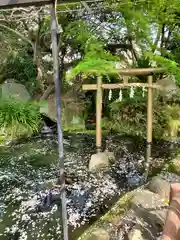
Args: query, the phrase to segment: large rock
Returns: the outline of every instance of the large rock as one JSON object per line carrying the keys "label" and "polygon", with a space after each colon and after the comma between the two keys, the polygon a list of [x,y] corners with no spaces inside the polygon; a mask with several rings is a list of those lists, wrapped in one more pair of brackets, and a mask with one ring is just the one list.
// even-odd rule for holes
{"label": "large rock", "polygon": [[140,229],[135,229],[137,228],[134,229],[131,231],[130,232],[128,235],[128,239],[131,240],[144,240],[143,236],[142,235],[142,231],[141,233]]}
{"label": "large rock", "polygon": [[[76,99],[72,98],[67,98],[64,96],[63,95],[61,99],[62,103],[62,121],[63,127],[66,129],[72,128],[70,129],[86,128],[83,126],[85,126],[83,117],[84,103],[83,101],[81,102]],[[53,95],[50,95],[47,101],[47,104],[45,104],[40,108],[40,112],[55,122],[57,121],[56,114],[56,103],[55,94],[51,94]]]}
{"label": "large rock", "polygon": [[9,79],[5,81],[1,86],[1,97],[6,98],[12,98],[12,97],[16,99],[26,101],[30,100],[31,97],[27,90],[25,86],[19,83],[15,82],[15,80],[11,79]]}
{"label": "large rock", "polygon": [[106,151],[104,152],[102,152],[95,154],[92,155],[89,163],[89,171],[97,171],[103,168],[104,168],[108,167],[111,160],[114,160],[114,156],[113,153]]}
{"label": "large rock", "polygon": [[148,185],[148,189],[154,193],[158,194],[162,199],[169,200],[170,188],[170,183],[161,178],[162,177],[156,176],[155,178],[154,176]]}
{"label": "large rock", "polygon": [[104,229],[99,228],[99,229],[94,230],[90,235],[87,240],[110,240],[109,235]]}
{"label": "large rock", "polygon": [[136,224],[135,229],[140,229],[143,237],[143,239],[149,239],[147,240],[153,239],[157,239],[158,236],[160,232],[162,232],[164,224],[166,218],[167,208],[168,207],[164,200],[160,198],[160,196],[151,192],[147,190],[142,190],[136,192],[131,200],[131,205],[130,203],[131,210],[134,213],[135,219]]}
{"label": "large rock", "polygon": [[45,105],[44,103],[40,108],[40,112],[44,115],[48,117],[53,121],[55,122],[57,121],[56,114],[56,108],[55,95],[51,95],[48,99]]}
{"label": "large rock", "polygon": [[106,230],[111,239],[118,239],[141,240],[151,240],[158,239],[160,234],[163,229],[167,210],[168,206],[161,198],[158,194],[153,193],[148,190],[146,190],[142,187],[139,188],[124,195],[112,208],[109,212],[108,212],[95,223],[86,231],[83,234],[78,240],[87,240],[90,235],[98,228]]}

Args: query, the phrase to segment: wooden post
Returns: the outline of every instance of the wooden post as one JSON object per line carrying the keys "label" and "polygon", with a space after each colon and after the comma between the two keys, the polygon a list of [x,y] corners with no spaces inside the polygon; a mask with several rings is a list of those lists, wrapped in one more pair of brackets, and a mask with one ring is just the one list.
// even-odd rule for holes
{"label": "wooden post", "polygon": [[123,76],[123,84],[128,84],[128,76]]}
{"label": "wooden post", "polygon": [[102,136],[101,122],[102,110],[102,77],[99,76],[97,80],[97,84],[96,101],[96,148],[97,152],[101,152]]}
{"label": "wooden post", "polygon": [[147,179],[149,170],[151,154],[152,136],[152,128],[153,110],[153,104],[152,106],[153,98],[153,88],[152,90],[153,77],[154,76],[150,75],[148,77],[148,98],[147,115],[147,142],[146,155],[146,159],[145,176],[145,180]]}

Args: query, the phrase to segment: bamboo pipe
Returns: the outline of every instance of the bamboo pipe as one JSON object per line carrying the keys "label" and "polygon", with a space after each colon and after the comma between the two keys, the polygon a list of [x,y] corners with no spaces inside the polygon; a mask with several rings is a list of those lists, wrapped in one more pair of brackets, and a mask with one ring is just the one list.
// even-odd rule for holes
{"label": "bamboo pipe", "polygon": [[153,103],[152,105],[153,99],[153,88],[152,90],[153,77],[154,76],[150,75],[148,77],[148,98],[147,115],[147,143],[146,152],[145,175],[145,182],[147,179],[149,170],[151,154],[152,138],[152,127],[153,109]]}
{"label": "bamboo pipe", "polygon": [[148,143],[152,143],[152,126],[153,110],[153,103],[152,105],[153,99],[153,89],[152,91],[153,76],[151,75],[149,76],[148,77],[148,85],[149,83],[148,90],[148,100],[147,115],[147,141]]}
{"label": "bamboo pipe", "polygon": [[102,78],[100,77],[99,76],[97,80],[97,84],[96,101],[96,146],[97,152],[101,152],[102,138],[101,120],[102,114]]}

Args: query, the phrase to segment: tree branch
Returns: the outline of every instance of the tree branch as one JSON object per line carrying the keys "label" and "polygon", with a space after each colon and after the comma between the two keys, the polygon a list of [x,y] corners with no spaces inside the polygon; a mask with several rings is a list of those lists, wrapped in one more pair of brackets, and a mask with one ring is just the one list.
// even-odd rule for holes
{"label": "tree branch", "polygon": [[54,84],[47,87],[47,88],[41,97],[40,100],[47,100],[47,99],[51,93],[54,89],[55,88]]}
{"label": "tree branch", "polygon": [[0,28],[2,28],[8,31],[13,33],[14,34],[18,36],[22,39],[28,43],[32,46],[32,47],[34,51],[35,47],[33,43],[34,42],[32,42],[26,37],[17,31],[13,29],[12,29],[9,27],[0,23]]}

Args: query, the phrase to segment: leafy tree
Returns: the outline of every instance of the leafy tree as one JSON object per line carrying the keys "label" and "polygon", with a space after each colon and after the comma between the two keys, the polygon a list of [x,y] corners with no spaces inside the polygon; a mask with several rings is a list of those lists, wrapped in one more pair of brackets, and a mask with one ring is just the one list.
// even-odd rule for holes
{"label": "leafy tree", "polygon": [[[158,75],[157,78],[162,78],[167,75],[174,75],[178,84],[180,78],[179,69],[179,57],[180,9],[179,0],[140,0],[123,0],[119,1],[109,0],[96,3],[89,3],[89,8],[81,9],[81,3],[76,3],[57,6],[57,18],[60,25],[60,31],[58,37],[59,42],[58,47],[61,79],[64,86],[71,88],[65,78],[66,73],[70,68],[74,69],[68,74],[68,78],[74,78],[73,85],[77,84],[75,76],[79,74],[86,77],[102,75],[108,77],[108,81],[114,82],[119,81],[115,67],[115,63],[119,61],[122,68],[128,68],[135,67],[139,68],[155,66],[165,67],[167,70],[166,74]],[[42,94],[50,85],[53,85],[53,81],[48,82],[47,71],[52,69],[52,62],[44,61],[45,57],[51,56],[51,47],[50,49],[51,35],[49,30],[50,20],[50,16],[41,14],[48,10],[45,6],[41,8],[30,8],[25,11],[22,9],[12,14],[7,11],[1,11],[0,29],[2,33],[0,36],[1,51],[6,58],[7,55],[11,56],[12,51],[15,47],[16,52],[23,51],[23,56],[25,56],[24,52],[27,52],[36,68],[36,80],[40,81]],[[16,21],[20,15],[24,17],[20,24]],[[146,81],[145,77],[139,77],[138,81]],[[139,101],[139,108],[141,109],[141,101]],[[33,11],[33,17],[29,17]],[[105,93],[105,99],[107,99],[107,93]],[[0,58],[1,63],[5,60]],[[23,39],[17,42],[16,39]],[[130,104],[132,109],[135,106]],[[25,62],[29,60],[25,57]],[[128,100],[125,105],[129,105]],[[68,7],[69,11],[65,11]]]}
{"label": "leafy tree", "polygon": [[113,74],[118,74],[118,71],[115,66],[116,61],[120,61],[118,57],[114,56],[104,49],[103,44],[96,40],[92,40],[88,45],[85,50],[85,55],[83,60],[79,62],[79,64],[74,67],[68,76],[68,78],[72,78],[77,76],[79,74],[83,74],[83,77],[96,76],[103,76],[103,75],[109,78],[108,75]]}

